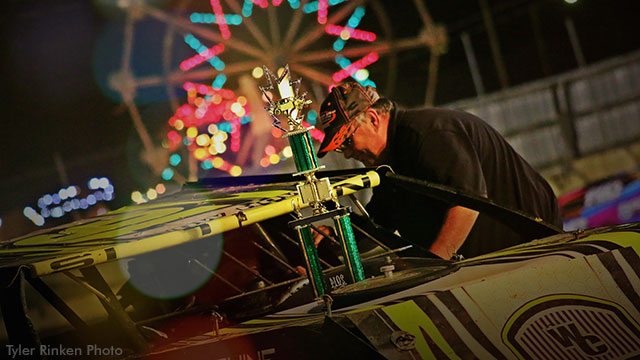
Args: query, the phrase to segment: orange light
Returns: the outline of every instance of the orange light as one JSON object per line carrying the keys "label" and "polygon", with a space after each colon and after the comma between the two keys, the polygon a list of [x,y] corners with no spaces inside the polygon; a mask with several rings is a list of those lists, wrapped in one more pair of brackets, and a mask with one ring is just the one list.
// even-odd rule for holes
{"label": "orange light", "polygon": [[242,96],[238,96],[237,101],[241,106],[245,106],[247,103],[247,101],[246,97]]}
{"label": "orange light", "polygon": [[270,164],[269,158],[265,157],[260,160],[260,165],[263,167],[268,167]]}
{"label": "orange light", "polygon": [[155,189],[158,194],[163,194],[166,190],[166,188],[164,184],[160,183],[156,185]]}
{"label": "orange light", "polygon": [[174,126],[176,129],[177,130],[182,130],[184,128],[184,124],[182,120],[179,119],[175,121]]}
{"label": "orange light", "polygon": [[220,104],[222,100],[222,97],[220,95],[216,94],[212,96],[212,102],[215,104]]}

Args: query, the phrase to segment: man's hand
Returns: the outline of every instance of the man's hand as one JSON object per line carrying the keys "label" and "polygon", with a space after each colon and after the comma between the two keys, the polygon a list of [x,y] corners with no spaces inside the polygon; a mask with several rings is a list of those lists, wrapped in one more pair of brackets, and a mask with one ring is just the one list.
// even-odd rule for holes
{"label": "man's hand", "polygon": [[[320,225],[316,227],[322,232],[329,236],[334,237],[336,236],[335,231],[332,227]],[[320,233],[314,229],[312,227],[312,234],[316,248],[317,248],[320,243],[324,238],[324,236]]]}

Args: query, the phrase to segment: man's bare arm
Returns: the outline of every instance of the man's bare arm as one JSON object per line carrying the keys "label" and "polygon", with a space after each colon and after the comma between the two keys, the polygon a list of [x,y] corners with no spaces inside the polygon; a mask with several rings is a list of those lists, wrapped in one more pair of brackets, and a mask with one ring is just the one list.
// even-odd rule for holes
{"label": "man's bare arm", "polygon": [[454,206],[448,212],[445,221],[435,241],[430,248],[429,251],[438,256],[444,259],[450,259],[459,249],[465,241],[473,226],[478,216],[479,212],[460,206]]}

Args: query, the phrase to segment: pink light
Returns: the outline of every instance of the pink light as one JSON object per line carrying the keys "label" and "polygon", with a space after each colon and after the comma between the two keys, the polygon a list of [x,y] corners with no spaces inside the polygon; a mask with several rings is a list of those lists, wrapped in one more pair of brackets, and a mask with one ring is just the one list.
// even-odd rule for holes
{"label": "pink light", "polygon": [[186,71],[202,63],[203,62],[208,60],[224,51],[224,44],[218,44],[201,53],[193,56],[181,62],[180,66],[181,70]]}
{"label": "pink light", "polygon": [[179,142],[181,139],[181,137],[176,131],[172,130],[170,131],[169,131],[167,135],[169,140],[172,142]]}
{"label": "pink light", "polygon": [[228,25],[225,20],[223,11],[219,0],[210,0],[211,5],[215,14],[216,20],[221,32],[222,37],[225,39],[229,39],[231,35],[229,29]]}
{"label": "pink light", "polygon": [[269,156],[276,153],[276,150],[274,146],[272,145],[267,145],[264,151],[267,156]]}
{"label": "pink light", "polygon": [[284,0],[272,0],[272,4],[275,6],[279,6],[282,2]]}
{"label": "pink light", "polygon": [[231,142],[231,146],[230,147],[233,152],[237,152],[240,150],[240,146],[241,128],[240,118],[236,117],[235,117],[232,122]]}
{"label": "pink light", "polygon": [[350,38],[367,41],[371,42],[376,40],[376,34],[371,32],[354,29],[347,27],[340,26],[336,25],[330,25],[326,25],[325,30],[327,34],[340,36],[343,31],[348,31]]}
{"label": "pink light", "polygon": [[333,74],[332,78],[335,82],[339,82],[352,75],[359,70],[377,61],[379,58],[378,53],[374,52],[369,53],[369,54],[345,68]]}
{"label": "pink light", "polygon": [[184,104],[177,109],[177,113],[179,117],[183,117],[191,115],[193,113],[193,109],[188,104]]}
{"label": "pink light", "polygon": [[233,90],[223,89],[213,89],[210,85],[198,84],[190,82],[185,82],[182,87],[187,91],[192,89],[196,89],[199,94],[204,95],[219,95],[225,99],[231,99],[235,96]]}
{"label": "pink light", "polygon": [[319,24],[326,24],[327,20],[328,10],[328,0],[318,0],[318,14],[317,19]]}
{"label": "pink light", "polygon": [[[322,141],[324,137],[324,133],[319,130],[315,128],[314,128],[309,131],[309,132],[312,138],[318,141],[322,142]],[[305,128],[308,128],[312,126],[305,121],[303,121],[302,124]]]}
{"label": "pink light", "polygon": [[261,7],[262,8],[267,8],[268,6],[268,0],[251,0],[253,3]]}

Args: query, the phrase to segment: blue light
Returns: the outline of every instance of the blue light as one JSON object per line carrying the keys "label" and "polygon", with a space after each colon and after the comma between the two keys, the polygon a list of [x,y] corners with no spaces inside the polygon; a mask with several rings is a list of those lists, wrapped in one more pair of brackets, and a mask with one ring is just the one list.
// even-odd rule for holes
{"label": "blue light", "polygon": [[82,209],[86,209],[90,206],[89,205],[86,199],[80,199],[80,208]]}
{"label": "blue light", "polygon": [[45,209],[42,209],[41,215],[45,218],[49,218],[51,215],[51,211],[47,208],[43,208]]}
{"label": "blue light", "polygon": [[97,201],[95,196],[92,194],[91,194],[87,196],[87,202],[89,205],[93,205],[96,204]]}
{"label": "blue light", "polygon": [[111,185],[110,185],[108,186],[104,189],[104,192],[107,194],[113,194],[114,192],[114,187]]}
{"label": "blue light", "polygon": [[113,194],[111,193],[105,193],[104,196],[104,200],[107,201],[111,201],[113,198]]}
{"label": "blue light", "polygon": [[64,214],[63,209],[60,207],[58,206],[51,209],[51,216],[55,218],[58,218],[63,216]]}
{"label": "blue light", "polygon": [[181,157],[179,154],[175,153],[171,155],[169,161],[172,167],[173,166],[177,166],[181,161]]}
{"label": "blue light", "polygon": [[70,212],[72,210],[72,206],[70,201],[65,201],[63,205],[62,204],[62,209],[66,212]]}
{"label": "blue light", "polygon": [[58,194],[53,194],[52,196],[52,200],[53,204],[59,204],[61,200]]}
{"label": "blue light", "polygon": [[169,168],[165,168],[162,173],[162,175],[161,175],[164,180],[168,181],[172,179],[174,175],[174,173],[173,169]]}
{"label": "blue light", "polygon": [[80,201],[78,199],[75,199],[71,200],[71,205],[74,210],[78,209],[80,206]]}
{"label": "blue light", "polygon": [[251,117],[249,116],[245,116],[241,118],[241,125],[243,125],[249,123],[251,121]]}
{"label": "blue light", "polygon": [[105,194],[101,191],[98,191],[93,194],[95,197],[96,201],[102,201],[103,199],[103,194]]}
{"label": "blue light", "polygon": [[338,52],[342,50],[344,47],[346,42],[341,38],[339,38],[334,42],[333,47],[334,51]]}
{"label": "blue light", "polygon": [[52,196],[48,194],[46,194],[43,198],[44,204],[48,206],[49,205],[51,205],[53,201]]}
{"label": "blue light", "polygon": [[46,208],[46,206],[45,202],[43,198],[39,198],[37,202],[38,207],[42,208]]}

